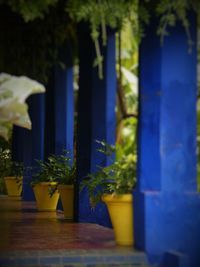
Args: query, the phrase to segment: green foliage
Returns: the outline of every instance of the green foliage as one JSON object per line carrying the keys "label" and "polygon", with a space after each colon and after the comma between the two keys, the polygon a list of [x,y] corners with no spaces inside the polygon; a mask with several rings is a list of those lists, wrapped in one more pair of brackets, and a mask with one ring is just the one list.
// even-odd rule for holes
{"label": "green foliage", "polygon": [[[86,178],[82,180],[80,190],[83,190],[83,188],[87,188],[89,194],[91,207],[95,207],[98,202],[101,201],[101,197],[103,193],[122,194],[131,193],[134,188],[136,184],[136,158],[130,154],[126,156],[122,156],[119,160],[115,160],[111,165],[104,167],[98,166],[98,170],[96,172],[88,174]],[[113,146],[109,148],[109,145],[101,141],[102,147],[99,151],[108,155],[108,151],[113,153]]]}
{"label": "green foliage", "polygon": [[48,13],[49,9],[49,7],[54,6],[59,1],[57,0],[30,0],[26,1],[22,0],[6,0],[0,2],[1,3],[5,3],[11,7],[11,10],[18,13],[23,17],[26,22],[31,21],[37,18],[44,18],[45,13]]}
{"label": "green foliage", "polygon": [[116,157],[117,159],[121,159],[123,156],[127,156],[131,154],[136,158],[137,150],[136,152],[137,146],[137,124],[138,122],[136,118],[132,117],[128,118],[123,121],[123,127],[121,131],[121,138],[120,142],[116,145]]}
{"label": "green foliage", "polygon": [[70,0],[67,1],[66,10],[71,18],[78,22],[84,21],[89,23],[91,31],[91,37],[93,40],[95,45],[96,53],[97,58],[95,59],[94,66],[98,66],[99,72],[99,77],[103,78],[102,60],[103,60],[100,49],[99,41],[101,36],[102,45],[106,45],[107,39],[107,27],[118,30],[122,28],[124,24],[127,20],[131,21],[132,25],[136,33],[138,28],[137,3],[139,2],[136,0],[123,0],[119,1],[113,0],[100,0],[96,1],[92,0]]}
{"label": "green foliage", "polygon": [[6,189],[4,180],[4,176],[2,174],[2,170],[1,172],[2,166],[1,159],[3,156],[3,155],[2,151],[6,151],[10,149],[10,143],[0,136],[0,194],[4,194],[6,193]]}
{"label": "green foliage", "polygon": [[122,157],[122,155],[127,155],[132,154],[136,155],[136,143],[137,145],[136,137],[137,129],[138,97],[138,80],[137,76],[138,58],[138,44],[131,27],[131,23],[127,22],[120,34],[122,36],[118,36],[118,45],[121,49],[121,52],[118,50],[119,61],[117,65],[118,75],[118,79],[121,84],[123,95],[123,100],[125,108],[126,113],[125,115],[118,102],[117,111],[117,121],[118,125],[117,130],[117,141],[116,158],[118,159]]}
{"label": "green foliage", "polygon": [[91,36],[93,40],[97,40],[100,35],[99,28],[101,26],[101,35],[104,46],[106,43],[106,26],[113,28],[118,28],[118,29],[122,27],[124,22],[128,19],[134,22],[134,26],[137,25],[137,17],[136,13],[137,5],[137,0],[123,0],[119,1],[111,0],[110,1],[104,0],[95,1],[91,0],[68,0],[67,3],[66,10],[72,18],[78,22],[83,21],[89,22],[91,29]]}
{"label": "green foliage", "polygon": [[59,155],[55,155],[53,154],[48,157],[47,161],[37,160],[38,165],[39,166],[34,169],[34,179],[31,183],[32,186],[39,183],[44,182],[54,182],[56,183],[52,188],[51,186],[50,195],[52,195],[57,189],[57,184],[63,184],[70,185],[74,184],[76,177],[76,166],[75,161],[72,165],[71,159],[68,152],[64,151],[63,150],[63,154]]}
{"label": "green foliage", "polygon": [[161,41],[163,44],[164,37],[169,34],[169,32],[167,28],[175,26],[176,22],[179,20],[182,24],[185,29],[188,39],[188,46],[191,50],[193,41],[192,40],[190,34],[188,16],[188,11],[198,6],[198,1],[179,0],[175,1],[165,0],[161,0],[158,4],[156,8],[156,12],[160,18],[159,26],[157,31],[158,33],[161,37]]}
{"label": "green foliage", "polygon": [[[117,43],[117,53],[119,57],[119,53],[120,53],[122,64],[124,68],[130,71],[136,75],[137,74],[136,69],[137,71],[138,55],[138,45],[139,41],[137,37],[139,37],[140,36],[135,36],[135,32],[132,27],[131,23],[128,20],[124,25],[122,29],[118,34]],[[120,52],[118,47],[122,48]],[[121,35],[119,41],[119,34]],[[120,45],[119,43],[120,41]]]}
{"label": "green foliage", "polygon": [[[179,0],[175,1],[165,0],[145,0],[141,1],[135,0],[67,0],[31,0],[27,1],[23,0],[1,0],[0,5],[4,7],[0,15],[1,35],[2,39],[0,43],[0,69],[10,73],[23,74],[43,82],[47,82],[47,79],[52,66],[57,62],[63,61],[59,57],[59,50],[66,40],[71,41],[76,48],[76,23],[85,22],[89,24],[92,38],[95,46],[97,57],[94,64],[99,70],[99,77],[103,78],[102,56],[100,42],[105,46],[107,39],[107,27],[114,29],[117,31],[121,30],[128,20],[130,22],[135,38],[139,41],[141,35],[145,33],[144,24],[148,23],[152,17],[158,16],[158,28],[157,32],[161,37],[161,41],[169,32],[169,27],[174,26],[177,21],[181,22],[186,31],[188,38],[189,47],[191,48],[192,42],[190,35],[188,16],[189,10],[200,11],[200,4],[198,0]],[[5,7],[9,8],[16,14],[4,12]],[[8,48],[12,46],[12,50]],[[75,58],[78,55],[74,54]]]}
{"label": "green foliage", "polygon": [[35,184],[39,182],[57,182],[61,184],[65,184],[70,185],[74,183],[75,181],[76,175],[76,171],[75,162],[71,167],[71,162],[70,164],[71,159],[65,155],[64,154],[62,155],[52,155],[48,157],[47,161],[37,160],[37,162],[39,166],[38,170],[34,175],[35,178],[32,184]]}
{"label": "green foliage", "polygon": [[0,149],[0,193],[5,193],[5,188],[4,177],[6,177],[11,176],[16,178],[17,184],[18,182],[20,187],[21,182],[21,178],[23,175],[24,168],[22,163],[20,162],[13,161],[11,155],[11,151],[8,149],[3,149],[1,146]]}
{"label": "green foliage", "polygon": [[10,149],[11,145],[10,138],[9,141],[5,140],[4,138],[0,136],[0,149],[3,150]]}
{"label": "green foliage", "polygon": [[15,178],[19,178],[23,175],[24,167],[23,169],[23,164],[20,162],[13,161],[11,156],[11,152],[9,149],[3,150],[1,147],[0,149],[0,173],[1,177],[12,176],[17,177]]}
{"label": "green foliage", "polygon": [[200,12],[200,2],[197,0],[178,0],[174,1],[166,0],[160,0],[156,1],[150,0],[144,0],[142,5],[141,8],[142,8],[140,16],[140,20],[143,21],[144,19],[145,23],[148,23],[154,15],[158,17],[158,25],[157,32],[159,36],[160,34],[161,39],[161,43],[163,43],[164,39],[164,37],[170,34],[169,28],[175,26],[178,21],[181,23],[185,30],[188,40],[188,44],[189,50],[191,50],[193,42],[191,38],[190,31],[189,19],[188,18],[192,11],[196,13]]}
{"label": "green foliage", "polygon": [[113,145],[108,144],[104,141],[102,141],[96,140],[96,143],[100,145],[100,148],[97,149],[98,152],[102,153],[107,156],[111,156],[116,150],[115,146]]}

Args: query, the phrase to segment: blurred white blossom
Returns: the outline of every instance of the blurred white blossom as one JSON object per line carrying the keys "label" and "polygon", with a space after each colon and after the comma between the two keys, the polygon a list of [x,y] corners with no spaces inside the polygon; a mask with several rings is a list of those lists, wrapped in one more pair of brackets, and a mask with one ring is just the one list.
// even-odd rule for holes
{"label": "blurred white blossom", "polygon": [[31,130],[31,121],[28,112],[28,106],[25,102],[28,97],[32,94],[45,92],[45,88],[43,85],[36,81],[24,76],[17,77],[6,73],[0,73],[0,136],[2,136],[6,139],[8,139],[9,130],[14,124]]}

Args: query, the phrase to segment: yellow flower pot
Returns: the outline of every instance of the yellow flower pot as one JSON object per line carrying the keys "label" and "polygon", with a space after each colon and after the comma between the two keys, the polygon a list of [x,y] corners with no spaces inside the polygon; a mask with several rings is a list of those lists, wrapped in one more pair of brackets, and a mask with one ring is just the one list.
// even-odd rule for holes
{"label": "yellow flower pot", "polygon": [[56,185],[56,183],[54,182],[40,182],[42,183],[35,184],[33,187],[34,195],[35,193],[36,204],[38,211],[56,211],[57,206],[59,197],[59,194],[57,190],[56,190],[52,196],[50,196],[49,191],[51,188],[52,187]]}
{"label": "yellow flower pot", "polygon": [[119,245],[125,246],[129,246],[133,245],[134,241],[133,234],[133,199],[132,194],[115,195],[109,194],[104,194],[101,199],[105,202],[109,212],[114,231],[116,243]]}
{"label": "yellow flower pot", "polygon": [[59,193],[60,193],[62,205],[63,206],[64,214],[65,219],[72,220],[73,220],[74,216],[74,186],[72,185],[59,185],[58,188]]}
{"label": "yellow flower pot", "polygon": [[6,186],[8,196],[17,197],[21,196],[22,190],[22,177],[17,178],[15,177],[9,176],[11,177],[6,177],[4,178]]}

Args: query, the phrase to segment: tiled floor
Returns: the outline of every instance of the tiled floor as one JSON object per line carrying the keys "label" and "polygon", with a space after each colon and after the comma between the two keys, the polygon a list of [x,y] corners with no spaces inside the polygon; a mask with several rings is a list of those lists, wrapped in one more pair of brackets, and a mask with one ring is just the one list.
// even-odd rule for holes
{"label": "tiled floor", "polygon": [[113,230],[94,224],[70,223],[65,220],[62,212],[37,212],[36,207],[34,202],[23,202],[19,199],[10,198],[6,196],[0,196],[0,266],[4,267],[11,266],[28,266],[33,267],[40,266],[53,267],[64,266],[68,267],[77,266],[86,266],[90,267],[99,266],[147,266],[147,261],[144,253],[134,251],[132,247],[119,247],[115,245],[114,239]]}

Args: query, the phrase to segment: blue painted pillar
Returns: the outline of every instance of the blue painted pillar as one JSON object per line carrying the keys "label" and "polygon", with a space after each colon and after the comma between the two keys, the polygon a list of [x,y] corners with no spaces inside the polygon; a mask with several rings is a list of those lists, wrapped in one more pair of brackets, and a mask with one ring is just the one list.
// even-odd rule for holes
{"label": "blue painted pillar", "polygon": [[46,159],[51,153],[61,154],[64,148],[70,152],[73,159],[73,145],[74,123],[74,106],[73,83],[73,70],[71,50],[68,44],[60,52],[60,58],[64,63],[66,67],[62,67],[58,65],[53,68],[50,76],[46,98],[46,113],[45,136],[45,155]]}
{"label": "blue painted pillar", "polygon": [[[93,62],[96,56],[94,49],[94,45],[90,37],[88,29],[86,25],[81,25],[79,29],[79,37],[81,45],[79,48],[79,65],[80,69],[79,84],[78,113],[77,153],[78,178],[81,179],[97,169],[97,165],[107,165],[109,159],[104,155],[98,152],[97,151],[98,145],[95,140],[103,140],[110,144],[115,144],[115,127],[116,117],[115,113],[116,95],[116,81],[115,58],[115,33],[109,31],[107,45],[103,50],[104,61],[103,65],[104,73],[104,77],[101,81],[98,76],[98,69],[93,67]],[[85,190],[79,194],[77,185],[77,197],[79,195],[77,210],[79,209],[77,216],[77,220],[84,222],[92,222],[110,226],[110,221],[104,204],[98,204],[94,211],[90,206],[87,191]]]}
{"label": "blue painted pillar", "polygon": [[[29,97],[28,102],[29,110],[29,114],[31,119],[32,125],[32,130],[24,130],[23,137],[23,161],[25,167],[36,166],[35,159],[44,159],[44,111],[45,109],[44,94],[37,94]],[[33,191],[30,185],[32,178],[32,173],[30,169],[26,169],[24,173],[23,182],[23,200],[31,201],[35,199]]]}
{"label": "blue painted pillar", "polygon": [[[60,66],[56,66],[54,72],[54,98],[55,112],[54,116],[55,120],[55,139],[54,143],[55,147],[55,154],[62,154],[64,149],[65,150],[69,151],[72,161],[74,156],[74,102],[73,79],[73,67],[71,57],[71,50],[68,44],[61,51],[61,57],[65,63],[65,68],[61,68]],[[58,205],[58,209],[63,209],[61,201],[59,201]]]}
{"label": "blue painted pillar", "polygon": [[196,161],[196,111],[197,89],[197,61],[196,38],[196,25],[195,16],[190,16],[190,29],[193,42],[192,53],[188,53],[187,37],[183,28],[179,25],[171,29],[170,35],[164,39],[164,46],[160,46],[160,39],[156,34],[157,22],[151,22],[142,41],[140,49],[140,71],[139,122],[138,159],[138,186],[134,195],[135,235],[135,247],[146,251],[151,261],[166,267],[179,266],[195,267],[200,265],[200,233],[199,229],[200,221],[200,196],[197,192]]}
{"label": "blue painted pillar", "polygon": [[64,69],[58,66],[56,67],[55,72],[55,154],[61,154],[65,148],[70,154],[73,160],[73,155],[74,121],[74,106],[73,83],[73,69],[72,65]]}

